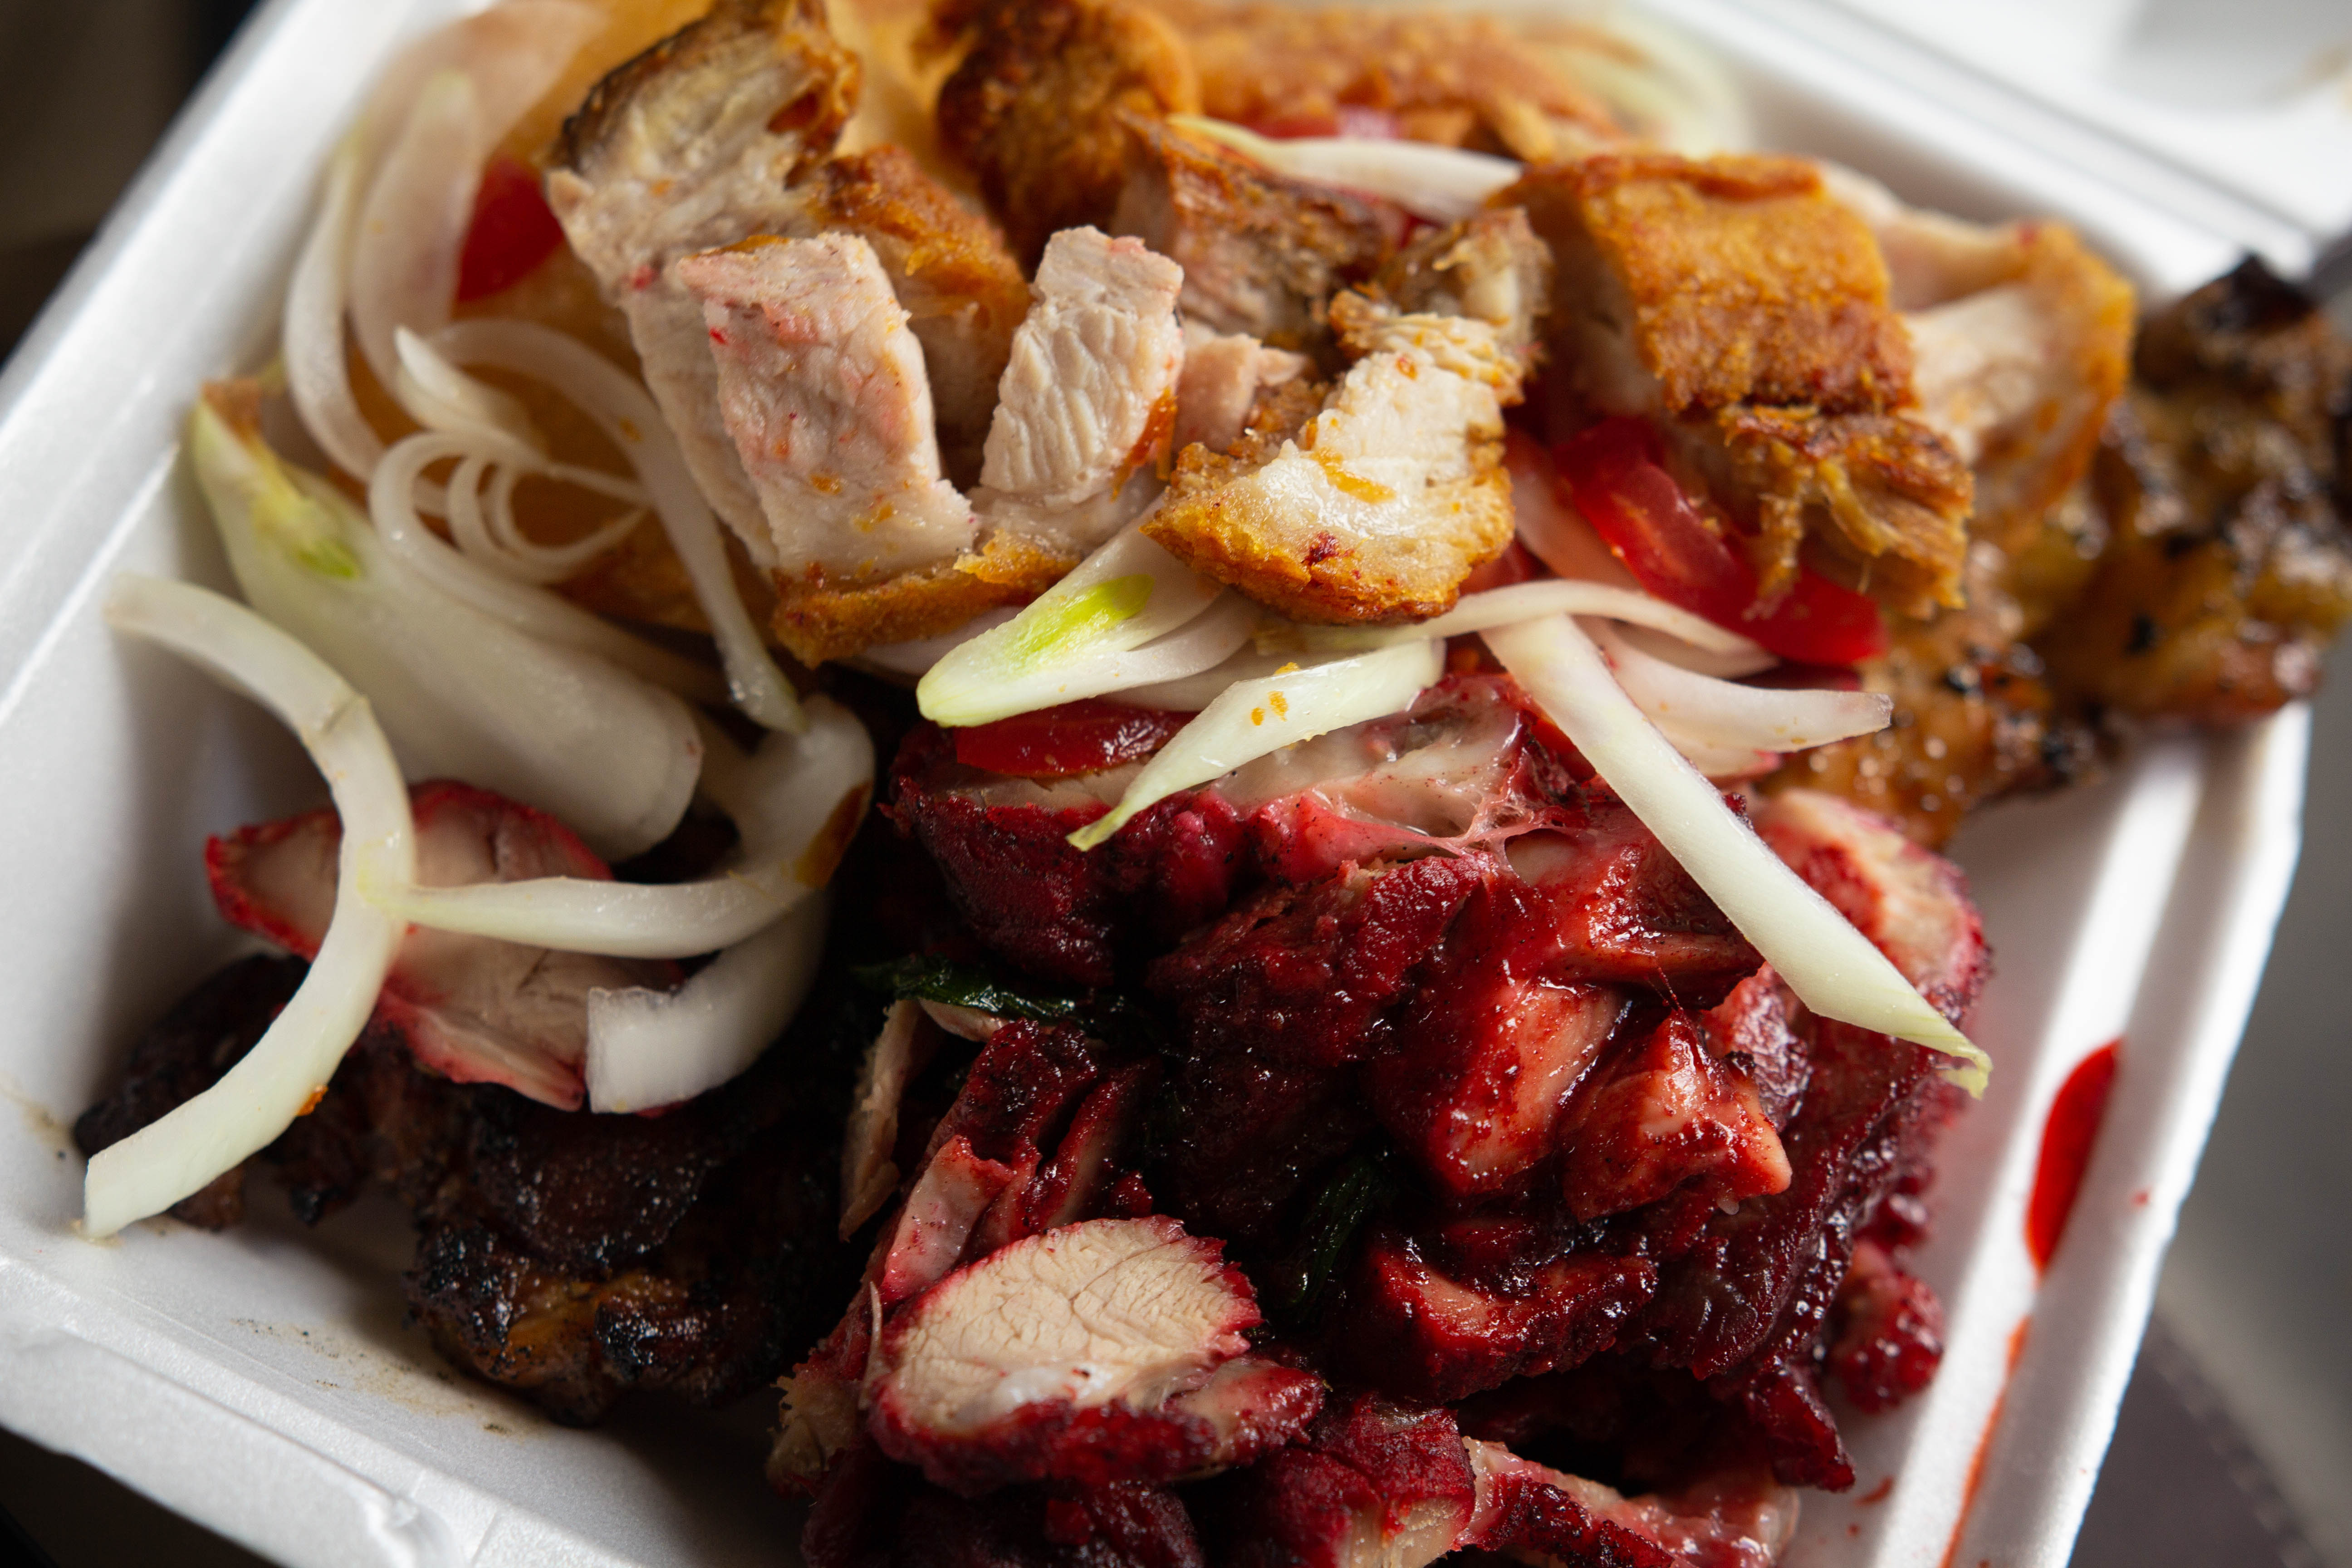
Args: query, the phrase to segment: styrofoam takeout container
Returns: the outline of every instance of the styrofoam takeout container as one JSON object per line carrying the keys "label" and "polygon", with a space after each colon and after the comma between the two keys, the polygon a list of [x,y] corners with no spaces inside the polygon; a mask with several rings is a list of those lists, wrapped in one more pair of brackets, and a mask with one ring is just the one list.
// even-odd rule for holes
{"label": "styrofoam takeout container", "polygon": [[[703,1563],[778,1560],[793,1521],[758,1480],[768,1401],[716,1418],[651,1408],[581,1434],[451,1373],[399,1319],[407,1228],[389,1205],[364,1205],[306,1234],[263,1189],[244,1228],[215,1237],[158,1220],[100,1246],[74,1235],[81,1167],[64,1129],[110,1080],[134,1033],[232,949],[205,895],[197,850],[205,834],[313,804],[320,792],[299,752],[264,718],[166,657],[115,640],[95,614],[105,581],[125,569],[229,583],[176,447],[180,422],[199,381],[258,363],[324,153],[378,66],[401,39],[460,8],[455,0],[275,0],[249,25],[0,381],[0,982],[16,1009],[1,1030],[0,1424],[82,1458],[267,1556],[298,1564]],[[1861,1480],[1845,1497],[1807,1494],[1795,1565],[2061,1564],[2092,1488],[2168,1239],[2254,989],[2296,853],[2308,717],[2299,707],[2230,737],[2162,739],[2092,788],[1990,811],[1961,841],[2000,963],[1976,1032],[1998,1061],[1990,1092],[1950,1133],[1941,1156],[1937,1230],[1919,1266],[1948,1306],[1949,1352],[1931,1390],[1891,1416],[1844,1415]],[[1979,218],[2048,213],[2070,219],[2157,296],[2194,285],[2255,243],[2292,267],[2314,232],[2216,220],[2212,204],[2168,199],[2138,153],[2088,159],[2084,134],[2050,153],[2009,121],[1932,97],[1872,38],[1868,60],[1843,51],[1820,20],[1710,0],[1661,0],[1660,9],[1713,41],[1752,97],[1761,143],[1824,153],[1881,176],[1911,199]],[[2124,1063],[2073,1226],[2049,1277],[2038,1280],[2023,1242],[2023,1212],[2048,1102],[2075,1061],[2121,1034]]]}

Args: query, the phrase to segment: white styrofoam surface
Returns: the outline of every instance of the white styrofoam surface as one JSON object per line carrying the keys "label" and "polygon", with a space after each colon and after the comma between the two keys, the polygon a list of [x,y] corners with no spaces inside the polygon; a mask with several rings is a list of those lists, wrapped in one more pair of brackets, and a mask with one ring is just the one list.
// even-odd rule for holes
{"label": "white styrofoam surface", "polygon": [[[763,1401],[722,1420],[641,1412],[600,1434],[570,1433],[449,1373],[400,1322],[394,1277],[407,1247],[398,1215],[368,1205],[306,1236],[262,1193],[253,1223],[218,1237],[156,1221],[100,1247],[71,1235],[80,1173],[62,1128],[106,1080],[131,1033],[228,951],[204,894],[196,851],[203,835],[310,802],[316,791],[298,753],[261,719],[164,658],[114,643],[92,613],[95,589],[123,567],[226,579],[175,454],[176,425],[198,380],[255,363],[324,146],[394,40],[458,7],[454,0],[276,0],[205,89],[0,386],[0,849],[11,895],[0,910],[0,985],[17,1002],[0,1041],[0,1423],[84,1458],[267,1555],[293,1563],[702,1563],[776,1560],[790,1521],[756,1480]],[[1962,842],[2000,964],[1978,1033],[2000,1063],[1990,1095],[1956,1127],[1941,1163],[1938,1233],[1921,1265],[1949,1307],[1949,1352],[1932,1391],[1892,1417],[1845,1419],[1863,1481],[1848,1498],[1808,1497],[1797,1564],[2063,1563],[2110,1426],[2160,1258],[2259,972],[2295,849],[2306,721],[2298,710],[2230,740],[2169,740],[2092,790],[1993,811]],[[1980,217],[2045,211],[2072,218],[2157,293],[2187,287],[2226,264],[2243,237],[2112,182],[2077,140],[2054,154],[1846,61],[1803,31],[1723,0],[1661,0],[1658,8],[1711,37],[1752,89],[1766,143],[1825,153],[1880,175],[1911,198]],[[2120,1032],[2128,1036],[2110,1119],[2065,1246],[2045,1282],[2024,1256],[2021,1213],[2048,1099],[2079,1057]],[[2010,1345],[2032,1317],[2012,1378]]]}

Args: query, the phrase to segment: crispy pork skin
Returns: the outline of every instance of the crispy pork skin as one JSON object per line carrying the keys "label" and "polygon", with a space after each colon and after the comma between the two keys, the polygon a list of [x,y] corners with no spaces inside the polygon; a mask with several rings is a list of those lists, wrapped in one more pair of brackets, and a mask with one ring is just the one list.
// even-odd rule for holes
{"label": "crispy pork skin", "polygon": [[1132,239],[1112,239],[1091,227],[1065,230],[1049,240],[1034,277],[1033,306],[1013,338],[985,449],[980,500],[996,526],[1016,528],[1044,548],[1081,554],[1103,542],[1139,507],[1139,498],[1167,457],[1186,343],[1175,311],[1182,268]]}
{"label": "crispy pork skin", "polygon": [[1220,332],[1243,333],[1332,363],[1331,301],[1344,288],[1366,280],[1393,249],[1402,215],[1367,199],[1278,176],[1220,144],[1137,115],[1124,121],[1134,142],[1128,174],[1108,224],[1115,232],[1135,236],[1183,267],[1185,316]]}
{"label": "crispy pork skin", "polygon": [[1972,492],[1967,467],[1933,430],[1906,412],[1914,402],[1912,342],[1890,300],[1886,269],[1868,225],[1824,188],[1818,168],[1801,160],[1742,154],[1696,160],[1659,153],[1605,153],[1531,175],[1497,199],[1522,206],[1556,258],[1556,353],[1589,415],[1640,415],[1658,423],[1685,488],[1710,492],[1751,536],[1768,597],[1793,580],[1801,547],[1915,613],[1958,602]]}
{"label": "crispy pork skin", "polygon": [[923,352],[870,244],[856,237],[828,235],[807,240],[761,238],[684,258],[675,265],[676,279],[702,304],[722,416],[768,521],[775,567],[784,576],[866,581],[936,564],[971,547],[976,525],[971,508],[943,476]]}
{"label": "crispy pork skin", "polygon": [[566,124],[547,195],[572,247],[626,315],[646,380],[703,492],[763,565],[769,563],[768,523],[724,423],[700,305],[667,270],[679,257],[754,236],[811,232],[797,177],[824,158],[854,105],[858,63],[834,40],[814,0],[719,0],[709,14],[604,78]]}
{"label": "crispy pork skin", "polygon": [[[404,1037],[421,1063],[459,1082],[499,1082],[567,1110],[582,1103],[589,990],[673,986],[679,973],[673,963],[564,952],[419,927],[404,936],[377,1005],[377,1020]],[[205,856],[216,905],[229,921],[306,959],[315,955],[334,904],[341,825],[331,808],[210,839]],[[610,879],[610,870],[552,816],[469,785],[440,781],[414,786],[410,795],[418,835],[418,881],[425,886],[453,886],[554,876]]]}
{"label": "crispy pork skin", "polygon": [[944,31],[971,39],[970,50],[939,91],[937,112],[942,142],[970,168],[1018,255],[1026,261],[1040,256],[1052,234],[1069,227],[1108,225],[1127,175],[1130,135],[1125,117],[1197,112],[1199,90],[1188,51],[1176,31],[1144,5],[1110,0],[957,0],[936,13]]}
{"label": "crispy pork skin", "polygon": [[1321,1388],[1314,1377],[1246,1356],[1245,1331],[1260,1320],[1248,1281],[1220,1258],[1220,1244],[1190,1237],[1172,1218],[1088,1221],[1018,1241],[950,1276],[892,1320],[877,1342],[869,1377],[870,1428],[884,1450],[952,1489],[974,1494],[1003,1483],[1053,1479],[1091,1485],[1121,1480],[1162,1481],[1252,1458],[1296,1433],[1315,1412]]}
{"label": "crispy pork skin", "polygon": [[1290,438],[1242,443],[1226,455],[1192,447],[1183,455],[1165,501],[1144,531],[1188,563],[1287,615],[1313,621],[1402,621],[1449,609],[1470,571],[1505,548],[1514,529],[1510,482],[1502,466],[1502,406],[1517,399],[1523,368],[1491,324],[1462,316],[1403,315],[1349,293],[1334,301],[1333,322],[1354,362],[1318,412]]}

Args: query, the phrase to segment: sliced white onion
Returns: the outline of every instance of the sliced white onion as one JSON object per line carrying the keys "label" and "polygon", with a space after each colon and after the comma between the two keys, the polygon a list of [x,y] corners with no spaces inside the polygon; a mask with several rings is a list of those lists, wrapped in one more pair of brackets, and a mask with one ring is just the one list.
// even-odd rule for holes
{"label": "sliced white onion", "polygon": [[424,428],[452,435],[478,437],[482,443],[513,450],[513,456],[490,456],[490,461],[544,459],[548,454],[545,441],[519,399],[468,374],[444,357],[419,333],[404,325],[393,331],[398,364],[394,390],[404,411]]}
{"label": "sliced white onion", "polygon": [[626,632],[615,625],[545,589],[522,583],[464,555],[422,522],[415,499],[415,479],[426,467],[452,454],[431,444],[441,438],[430,435],[404,441],[399,459],[381,465],[370,489],[370,511],[375,531],[394,554],[442,592],[540,639],[601,656],[646,679],[698,702],[726,701],[728,686],[715,671]]}
{"label": "sliced white onion", "polygon": [[805,733],[772,732],[747,763],[707,734],[704,787],[736,821],[742,841],[725,865],[702,880],[650,886],[561,877],[444,888],[363,883],[362,894],[389,911],[416,924],[566,951],[641,958],[680,958],[728,949],[773,924],[824,886],[871,795],[875,758],[866,729],[845,709],[822,696],[810,699]]}
{"label": "sliced white onion", "polygon": [[1598,647],[1563,616],[1485,632],[1487,646],[1642,822],[1812,1011],[1822,1016],[1911,1041],[1960,1059],[1947,1076],[1973,1093],[1982,1093],[1990,1059],[1920,994],[1875,946],[1775,854],[1642,713],[1612,677]]}
{"label": "sliced white onion", "polygon": [[1213,139],[1279,174],[1307,183],[1339,187],[1393,201],[1419,216],[1443,223],[1457,221],[1481,211],[1487,198],[1518,180],[1524,167],[1514,160],[1430,143],[1385,138],[1267,138],[1234,123],[1195,115],[1176,115],[1170,118],[1171,126]]}
{"label": "sliced white onion", "polygon": [[919,678],[925,674],[944,656],[961,644],[1011,622],[1019,612],[1012,606],[1002,606],[981,613],[961,626],[932,637],[869,647],[857,656],[860,662],[896,675]]}
{"label": "sliced white onion", "polygon": [[1857,690],[1768,689],[1739,685],[1681,668],[1640,651],[1603,623],[1585,628],[1601,647],[1621,688],[1644,713],[1662,727],[1715,748],[1788,752],[1884,730],[1892,720],[1893,700],[1886,694]]}
{"label": "sliced white onion", "polygon": [[1121,705],[1177,712],[1199,712],[1237,681],[1271,676],[1278,671],[1318,667],[1349,656],[1329,654],[1304,655],[1244,647],[1213,668],[1194,674],[1150,684],[1123,689],[1107,694],[1109,700]]}
{"label": "sliced white onion", "polygon": [[1781,661],[1769,650],[1759,647],[1748,651],[1727,652],[1697,647],[1654,629],[1620,622],[1614,627],[1617,637],[1654,658],[1695,673],[1732,680],[1771,669]]}
{"label": "sliced white onion", "polygon": [[188,584],[127,576],[116,580],[104,609],[116,629],[162,643],[259,700],[293,729],[327,779],[342,825],[336,899],[324,937],[304,980],[255,1047],[214,1086],[90,1159],[85,1183],[85,1233],[100,1237],[169,1207],[266,1146],[313,1104],[371,1015],[404,931],[403,924],[346,893],[365,875],[402,882],[415,877],[415,844],[408,795],[392,751],[365,699],[296,639],[226,597]]}
{"label": "sliced white onion", "polygon": [[1337,626],[1274,623],[1262,629],[1257,641],[1262,650],[1279,651],[1285,645],[1317,651],[1355,650],[1480,632],[1564,614],[1622,621],[1664,632],[1701,649],[1742,658],[1769,658],[1756,643],[1707,619],[1641,591],[1582,580],[1543,579],[1463,595],[1451,611],[1424,621],[1391,626]]}
{"label": "sliced white onion", "polygon": [[406,122],[393,142],[362,206],[351,256],[350,303],[352,326],[363,356],[382,386],[394,387],[400,368],[394,338],[395,328],[428,332],[448,321],[457,289],[459,258],[488,145],[478,93],[472,77],[458,69],[442,69],[425,81]]}
{"label": "sliced white onion", "polygon": [[752,1065],[794,1017],[814,983],[824,950],[830,900],[821,891],[753,935],[729,948],[675,991],[662,992],[641,987],[588,992],[585,1079],[590,1110],[600,1112],[633,1112],[678,1103],[730,1080]]}
{"label": "sliced white onion", "polygon": [[582,342],[549,329],[523,321],[475,319],[454,323],[436,335],[433,346],[459,363],[487,363],[547,382],[570,397],[629,458],[659,516],[714,635],[738,710],[770,729],[797,732],[806,722],[790,682],[771,656],[740,596],[717,521],[685,466],[674,438],[643,385]]}
{"label": "sliced white onion", "polygon": [[281,322],[281,353],[287,374],[289,395],[303,425],[318,446],[340,468],[362,480],[372,473],[384,445],[359,410],[351,385],[344,332],[345,284],[362,170],[361,140],[353,134],[340,143],[331,160],[320,208],[304,243],[291,279]]}
{"label": "sliced white onion", "polygon": [[[1219,584],[1197,574],[1141,533],[1139,522],[1116,535],[1007,624],[962,643],[940,658],[918,685],[918,705],[925,717],[946,726],[974,726],[1131,685],[1167,679],[1213,666],[1229,655],[1239,641],[1201,658],[1220,638],[1213,636],[1185,652],[1202,659],[1186,669],[1125,658],[1202,616],[1224,593]],[[1228,609],[1219,633],[1244,613]]]}
{"label": "sliced white onion", "polygon": [[675,697],[603,658],[540,640],[443,591],[408,568],[341,493],[318,476],[297,477],[260,439],[257,429],[231,427],[242,416],[221,393],[209,392],[192,413],[187,441],[193,464],[247,603],[330,661],[364,694],[415,775],[458,777],[552,813],[608,858],[633,855],[667,837],[690,803],[702,750],[687,707]]}
{"label": "sliced white onion", "polygon": [[1069,843],[1088,850],[1108,839],[1131,817],[1171,795],[1209,782],[1283,747],[1403,710],[1444,674],[1444,643],[1426,639],[1318,666],[1237,682],[1216,698],[1145,763],[1112,812],[1070,835]]}

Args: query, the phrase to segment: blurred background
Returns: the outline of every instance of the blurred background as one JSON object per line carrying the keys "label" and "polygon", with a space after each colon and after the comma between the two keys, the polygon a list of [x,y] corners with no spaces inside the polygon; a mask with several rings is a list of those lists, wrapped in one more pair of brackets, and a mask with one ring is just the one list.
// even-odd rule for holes
{"label": "blurred background", "polygon": [[[2318,710],[2303,865],[2213,1136],[2164,1276],[2158,1308],[2074,1562],[2081,1568],[2352,1568],[2352,1265],[2344,1200],[2352,1194],[2352,966],[2341,951],[2352,925],[2352,815],[2335,811],[2352,770],[2352,654],[2340,647]],[[26,331],[250,5],[234,0],[0,0],[0,360]],[[0,1549],[66,1568],[146,1562],[205,1568],[258,1561],[76,1462],[0,1431]],[[2202,77],[2171,68],[2198,51],[2179,45],[2260,10],[2290,78],[2344,72],[2352,58],[2352,7],[2336,0],[2090,0],[2089,9],[2129,14],[2171,74],[2150,79],[2169,97]],[[1985,0],[1981,5],[1933,7],[1935,29],[2012,27],[2060,0]],[[1849,0],[1897,22],[1908,0]],[[2336,300],[2337,318],[2352,328],[2352,297]]]}

